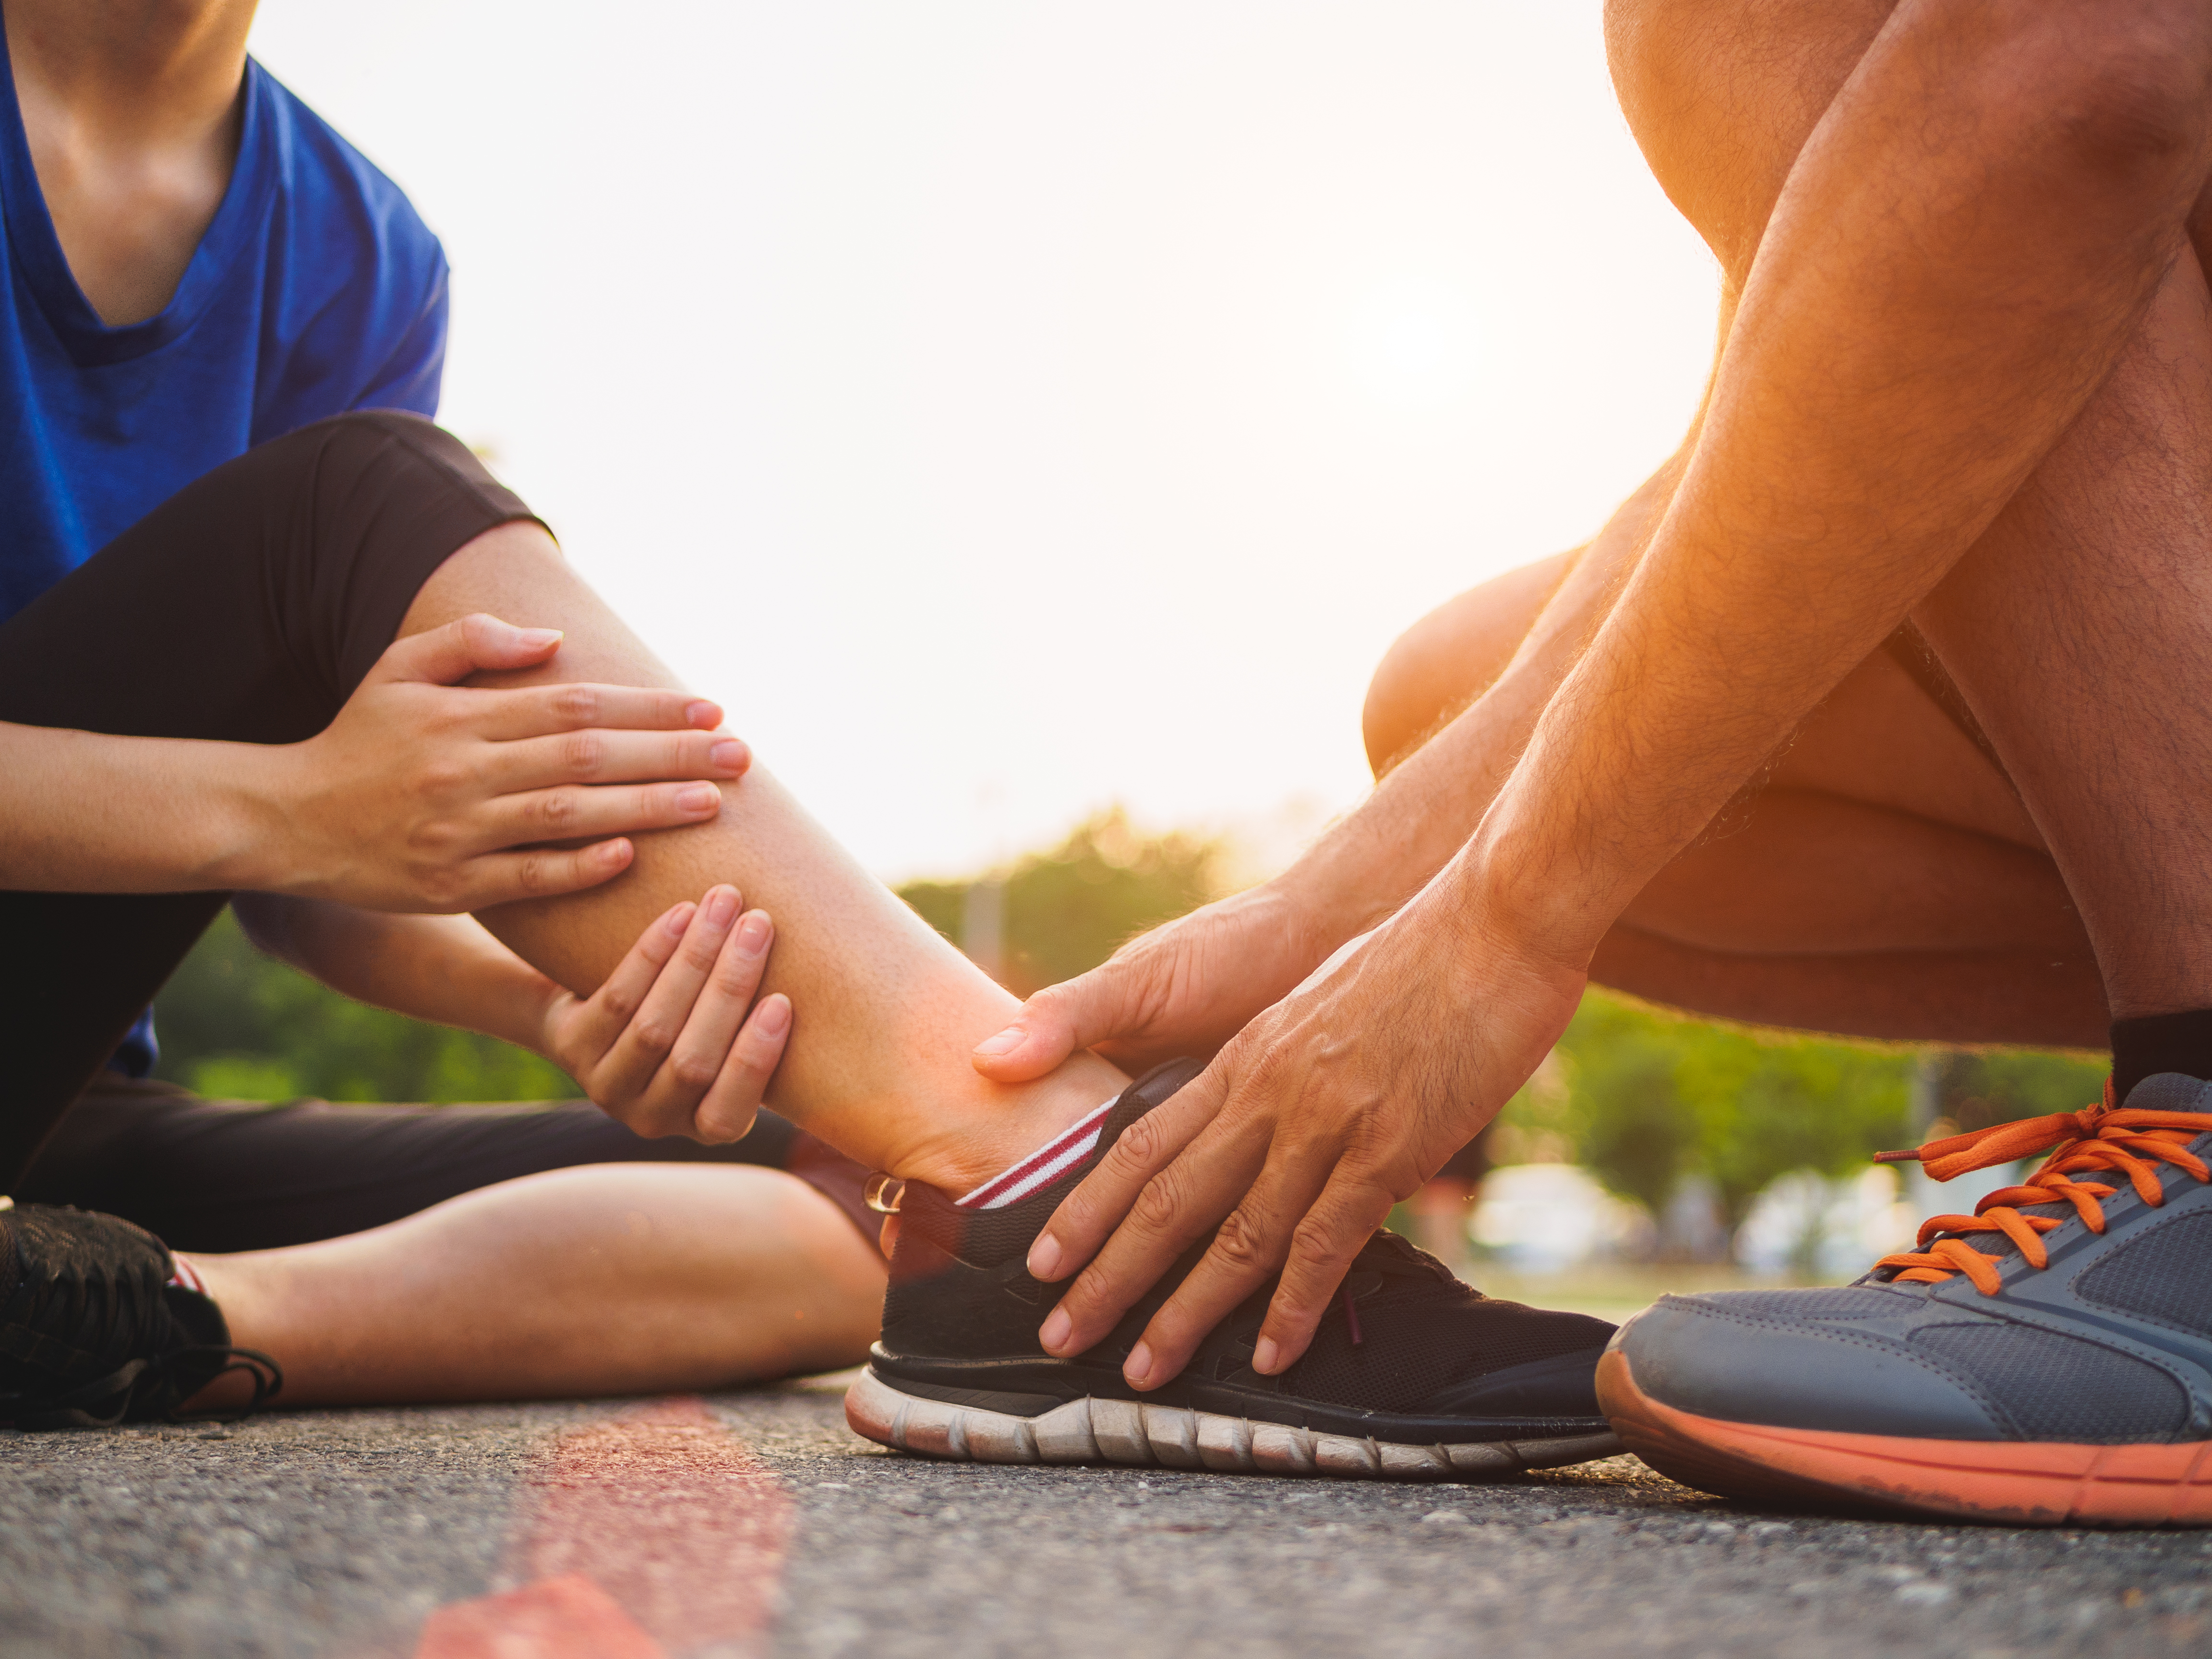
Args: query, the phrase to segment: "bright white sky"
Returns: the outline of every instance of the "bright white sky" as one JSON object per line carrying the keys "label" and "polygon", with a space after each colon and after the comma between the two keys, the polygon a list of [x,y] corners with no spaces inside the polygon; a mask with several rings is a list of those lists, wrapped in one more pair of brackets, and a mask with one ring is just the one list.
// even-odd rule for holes
{"label": "bright white sky", "polygon": [[522,0],[264,0],[255,52],[407,189],[452,258],[456,307],[444,416],[553,523],[586,575],[878,873],[959,872],[1054,837],[1085,811],[1118,799],[1150,824],[1257,823],[1292,800],[1348,806],[1365,784],[1357,716],[1368,674],[1394,635],[1425,609],[1491,574],[1581,541],[1680,439],[1709,354],[1715,277],[1703,250],[1650,181],[1610,95],[1595,0],[1129,0],[1081,5],[1024,0],[665,0],[635,7]]}

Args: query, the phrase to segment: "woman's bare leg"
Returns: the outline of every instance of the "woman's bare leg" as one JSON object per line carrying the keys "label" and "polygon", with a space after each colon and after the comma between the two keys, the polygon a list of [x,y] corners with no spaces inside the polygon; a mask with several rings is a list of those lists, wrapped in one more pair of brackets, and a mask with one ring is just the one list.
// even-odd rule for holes
{"label": "woman's bare leg", "polygon": [[[1103,1060],[1080,1053],[1050,1077],[1023,1086],[985,1082],[970,1063],[973,1045],[1006,1025],[1019,1006],[842,852],[761,764],[725,790],[722,813],[708,824],[638,836],[635,866],[608,885],[577,896],[503,906],[478,918],[526,960],[579,992],[596,987],[656,915],[717,883],[732,883],[775,921],[777,938],[764,989],[784,991],[795,1006],[794,1030],[769,1097],[775,1108],[857,1160],[957,1192],[980,1182],[1120,1090],[1127,1079]],[[422,588],[401,630],[412,635],[478,611],[566,634],[558,654],[543,668],[499,678],[501,684],[588,682],[677,687],[679,684],[563,562],[550,538],[534,525],[513,523],[483,535],[456,553]]]}
{"label": "woman's bare leg", "polygon": [[[189,1257],[224,1313],[234,1342],[276,1354],[285,1370],[282,1404],[300,1406],[572,1396],[716,1388],[858,1364],[878,1330],[884,1277],[884,1261],[835,1206],[792,1176],[750,1166],[612,1164],[547,1172],[494,1185],[366,1233],[279,1249]],[[195,1404],[204,1407],[244,1393],[240,1379],[225,1379]]]}

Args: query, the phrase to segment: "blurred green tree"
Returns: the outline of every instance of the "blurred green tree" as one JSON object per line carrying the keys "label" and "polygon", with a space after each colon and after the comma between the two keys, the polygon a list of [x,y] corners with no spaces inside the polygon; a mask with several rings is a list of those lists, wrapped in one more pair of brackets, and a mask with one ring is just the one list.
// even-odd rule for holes
{"label": "blurred green tree", "polygon": [[1953,1050],[1936,1056],[1937,1133],[1974,1129],[2021,1117],[2075,1110],[2100,1101],[2108,1066],[2104,1061],[2071,1055],[2017,1050],[1978,1052]]}
{"label": "blurred green tree", "polygon": [[[999,977],[1012,993],[1023,997],[1102,963],[1126,939],[1217,897],[1224,848],[1220,841],[1180,832],[1150,836],[1133,829],[1122,809],[1115,806],[1082,823],[1056,848],[1020,858],[1000,880],[1003,928]],[[921,881],[896,890],[925,920],[954,944],[962,945],[970,882]]]}
{"label": "blurred green tree", "polygon": [[451,1102],[576,1098],[580,1092],[562,1070],[538,1056],[491,1038],[428,1024],[356,1003],[257,951],[227,909],[172,977],[155,1005],[161,1052],[156,1074],[214,1097],[273,1101],[313,1096],[337,1101]]}
{"label": "blurred green tree", "polygon": [[[1555,1098],[1526,1089],[1501,1113],[1497,1152],[1504,1163],[1543,1138],[1592,1170],[1607,1188],[1661,1216],[1685,1178],[1700,1175],[1711,1182],[1723,1236],[1733,1236],[1760,1193],[1778,1176],[1802,1170],[1840,1178],[1863,1169],[1875,1151],[1911,1145],[1911,1052],[1832,1040],[1801,1039],[1690,1019],[1593,989],[1559,1043],[1562,1079]],[[2074,1108],[2097,1098],[2104,1068],[2098,1060],[2033,1051],[1941,1052],[1938,1057],[1941,1133]]]}

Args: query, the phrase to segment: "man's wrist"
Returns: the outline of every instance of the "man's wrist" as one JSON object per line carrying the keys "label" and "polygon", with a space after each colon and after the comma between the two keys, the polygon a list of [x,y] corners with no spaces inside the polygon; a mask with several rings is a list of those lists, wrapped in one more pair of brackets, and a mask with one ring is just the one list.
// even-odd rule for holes
{"label": "man's wrist", "polygon": [[1436,896],[1468,920],[1486,945],[1504,945],[1524,955],[1581,971],[1626,902],[1614,898],[1620,884],[1601,861],[1567,861],[1559,838],[1516,810],[1516,790],[1510,784],[1468,846],[1437,878]]}
{"label": "man's wrist", "polygon": [[1404,896],[1377,895],[1373,880],[1361,880],[1362,872],[1332,843],[1326,842],[1253,892],[1277,908],[1291,954],[1304,958],[1307,970],[1317,966],[1346,941],[1372,929],[1393,913]]}

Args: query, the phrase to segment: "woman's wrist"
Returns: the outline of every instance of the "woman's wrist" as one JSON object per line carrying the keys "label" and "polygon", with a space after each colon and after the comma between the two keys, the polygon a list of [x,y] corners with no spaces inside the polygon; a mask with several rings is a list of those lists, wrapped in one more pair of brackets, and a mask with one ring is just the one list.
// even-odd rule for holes
{"label": "woman's wrist", "polygon": [[212,843],[214,884],[240,890],[287,894],[297,890],[296,873],[283,854],[293,815],[287,787],[296,746],[226,743],[208,745],[221,753],[205,775],[210,785],[203,799],[207,833]]}

